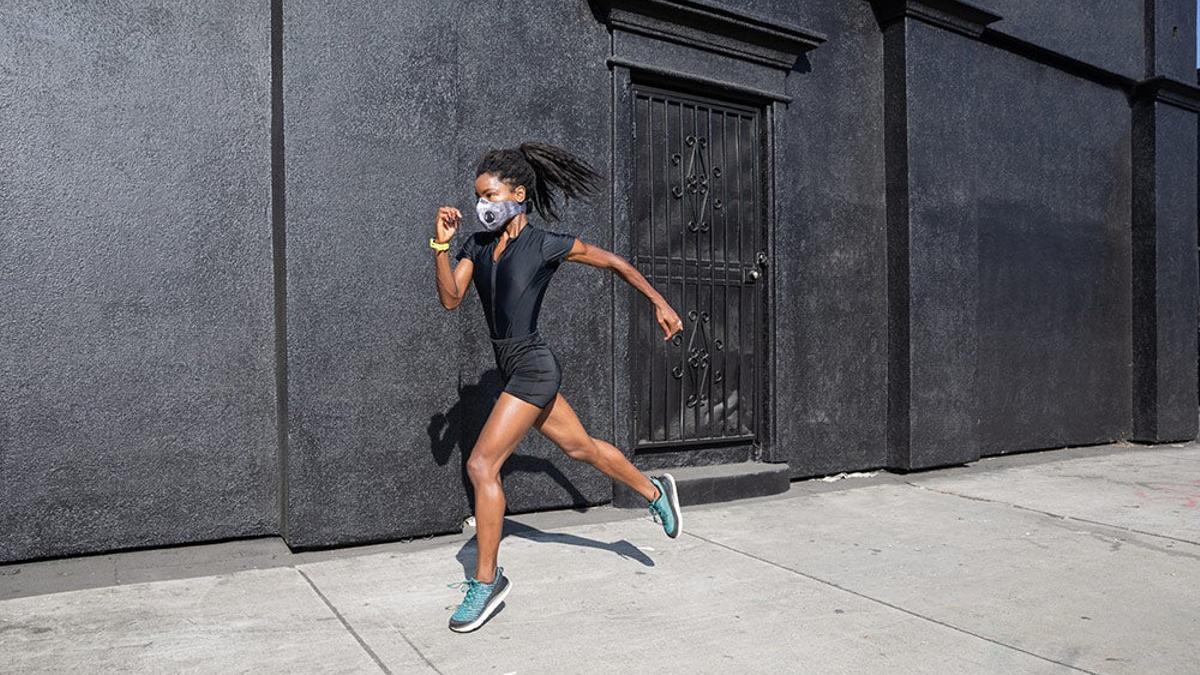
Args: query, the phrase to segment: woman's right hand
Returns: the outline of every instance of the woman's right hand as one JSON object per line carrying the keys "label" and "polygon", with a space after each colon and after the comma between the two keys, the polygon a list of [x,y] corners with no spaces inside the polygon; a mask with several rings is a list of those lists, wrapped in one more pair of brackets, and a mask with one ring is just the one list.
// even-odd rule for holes
{"label": "woman's right hand", "polygon": [[449,206],[443,206],[438,208],[436,219],[436,235],[435,240],[439,243],[447,243],[453,238],[461,222],[462,218],[461,211],[455,207]]}

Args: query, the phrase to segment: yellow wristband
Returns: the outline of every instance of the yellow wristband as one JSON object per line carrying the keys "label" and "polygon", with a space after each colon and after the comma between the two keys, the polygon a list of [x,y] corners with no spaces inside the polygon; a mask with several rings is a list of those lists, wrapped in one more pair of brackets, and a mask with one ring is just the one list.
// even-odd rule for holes
{"label": "yellow wristband", "polygon": [[450,242],[440,243],[436,242],[434,238],[431,237],[429,243],[430,247],[436,250],[440,251],[444,251],[450,248]]}

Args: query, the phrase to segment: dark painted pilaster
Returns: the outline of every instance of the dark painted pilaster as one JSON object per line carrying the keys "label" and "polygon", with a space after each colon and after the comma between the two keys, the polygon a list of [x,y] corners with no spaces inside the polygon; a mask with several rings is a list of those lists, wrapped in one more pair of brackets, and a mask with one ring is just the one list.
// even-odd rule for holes
{"label": "dark painted pilaster", "polygon": [[274,304],[275,393],[276,450],[279,467],[279,533],[286,539],[288,535],[288,470],[287,365],[286,310],[287,306],[286,285],[286,243],[285,164],[283,126],[283,0],[271,0],[271,214]]}
{"label": "dark painted pilaster", "polygon": [[1197,433],[1197,164],[1197,113],[1200,109],[1200,89],[1178,78],[1180,52],[1195,53],[1178,45],[1180,21],[1195,22],[1195,5],[1174,0],[1151,0],[1146,3],[1145,78],[1132,89],[1131,103],[1133,111],[1132,294],[1132,440],[1156,443],[1192,439]]}
{"label": "dark painted pilaster", "polygon": [[887,235],[888,341],[888,403],[887,428],[888,466],[910,466],[910,424],[909,394],[910,390],[909,313],[908,151],[905,51],[906,35],[904,22],[900,21],[884,28],[885,110],[885,156]]}
{"label": "dark painted pilaster", "polygon": [[[909,175],[914,163],[937,145],[920,120],[909,119],[912,97],[922,95],[909,79],[938,77],[911,57],[918,45],[912,44],[914,23],[939,28],[937,32],[922,31],[921,35],[945,39],[978,36],[985,24],[999,17],[962,2],[875,2],[876,15],[884,34],[888,302],[888,460],[890,468],[915,469],[968,462],[979,457],[976,367],[976,305],[978,297],[976,222],[963,219],[961,223],[947,217],[951,205],[939,205],[939,187],[922,183]],[[925,113],[938,107],[931,101],[921,101]]]}

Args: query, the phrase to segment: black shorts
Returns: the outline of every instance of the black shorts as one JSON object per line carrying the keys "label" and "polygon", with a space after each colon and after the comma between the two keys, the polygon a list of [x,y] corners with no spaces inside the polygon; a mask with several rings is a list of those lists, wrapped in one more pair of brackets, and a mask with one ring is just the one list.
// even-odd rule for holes
{"label": "black shorts", "polygon": [[499,339],[491,338],[497,365],[505,382],[503,390],[540,408],[545,408],[555,397],[561,384],[561,369],[556,356],[538,333],[534,332],[523,336]]}

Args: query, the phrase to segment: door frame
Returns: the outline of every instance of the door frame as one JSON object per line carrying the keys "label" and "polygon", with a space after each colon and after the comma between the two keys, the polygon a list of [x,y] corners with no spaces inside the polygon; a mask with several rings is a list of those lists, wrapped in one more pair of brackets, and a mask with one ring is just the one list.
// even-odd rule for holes
{"label": "door frame", "polygon": [[[760,308],[765,316],[757,342],[755,369],[762,375],[762,382],[756,390],[757,439],[752,450],[751,460],[767,462],[787,461],[775,446],[776,406],[776,273],[776,193],[778,136],[776,127],[785,101],[759,90],[658,68],[639,68],[634,63],[609,61],[612,72],[612,156],[611,251],[632,261],[631,223],[634,163],[632,136],[635,97],[632,86],[637,83],[698,95],[758,109],[761,123],[758,141],[763,170],[762,197],[759,207],[768,259]],[[615,444],[637,465],[633,449],[636,442],[633,405],[635,399],[632,355],[629,348],[633,341],[634,321],[646,321],[647,300],[613,274],[612,281],[612,352],[613,364],[611,436]]]}

